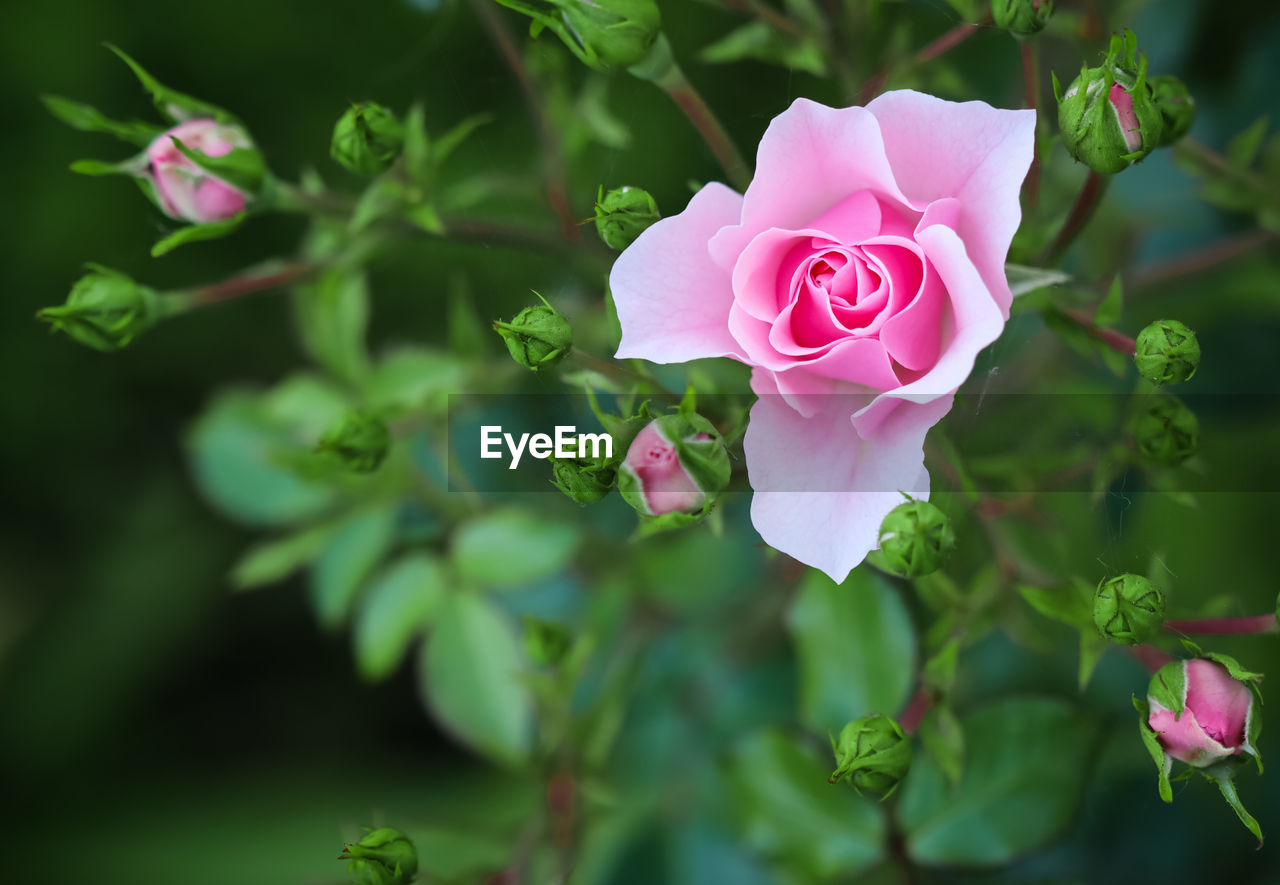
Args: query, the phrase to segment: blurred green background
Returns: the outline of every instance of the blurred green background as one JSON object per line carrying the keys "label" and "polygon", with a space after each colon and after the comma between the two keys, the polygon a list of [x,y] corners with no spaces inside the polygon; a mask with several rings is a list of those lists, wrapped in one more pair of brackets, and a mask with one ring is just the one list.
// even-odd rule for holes
{"label": "blurred green background", "polygon": [[[429,817],[463,830],[518,820],[535,795],[459,750],[421,713],[410,672],[372,688],[354,675],[347,636],[319,629],[298,583],[233,596],[225,573],[253,535],[212,512],[193,489],[182,452],[183,433],[219,386],[236,381],[272,383],[302,361],[285,299],[267,294],[182,317],[110,357],[51,336],[32,319],[37,308],[61,302],[84,261],[103,262],[158,287],[199,284],[294,247],[303,225],[291,217],[257,218],[238,236],[150,259],[160,220],[129,181],[77,178],[66,167],[81,156],[116,156],[110,139],[68,131],[39,106],[39,93],[68,95],[121,117],[150,117],[150,105],[125,68],[98,44],[116,42],[170,85],[228,107],[247,122],[275,172],[289,179],[311,165],[336,187],[353,184],[326,156],[330,127],[349,101],[370,98],[400,110],[419,99],[438,128],[487,110],[498,120],[475,137],[464,163],[533,175],[538,145],[520,93],[464,2],[245,2],[178,5],[142,0],[10,5],[0,39],[0,106],[9,136],[1,141],[6,259],[0,266],[1,456],[4,504],[0,534],[0,815],[6,880],[51,883],[329,883],[342,878],[333,857],[357,824]],[[1084,699],[1108,729],[1082,814],[1053,848],[1001,873],[921,872],[921,881],[1280,881],[1277,848],[1256,852],[1224,806],[1197,783],[1164,808],[1126,708],[1145,680],[1138,665],[1113,652]],[[1143,571],[1152,553],[1163,555],[1184,603],[1227,594],[1240,615],[1275,605],[1276,494],[1202,493],[1195,509],[1123,491],[1073,523],[1075,557]],[[1280,6],[1164,0],[1123,6],[1155,68],[1184,77],[1200,105],[1195,137],[1217,148],[1261,114],[1280,112]],[[1131,300],[1123,329],[1172,314],[1199,330],[1205,361],[1188,394],[1280,394],[1280,276],[1274,249]],[[443,342],[444,294],[461,271],[483,317],[511,313],[532,286],[548,294],[600,285],[574,277],[557,255],[428,241],[376,265],[373,341]],[[714,163],[670,101],[646,84],[620,76],[610,85],[609,107],[632,131],[628,148],[592,150],[569,171],[575,214],[587,218],[597,184],[644,184],[670,214],[687,199],[687,182],[716,178]],[[828,82],[757,63],[703,66],[692,55],[742,19],[705,3],[669,0],[660,4],[676,54],[745,150],[796,95],[836,101]],[[1132,267],[1146,268],[1247,227],[1250,220],[1209,209],[1165,151],[1118,178],[1107,209],[1139,233],[1123,242]],[[677,839],[646,830],[620,855],[612,882],[764,882],[729,834],[692,828]],[[1274,473],[1280,421],[1274,398],[1235,396],[1206,407],[1204,455],[1242,488]],[[1025,689],[1073,696],[1074,656],[1041,657],[997,636],[963,658],[967,698]],[[1022,90],[1015,43],[989,30],[948,55],[970,84],[968,96],[1016,107]],[[790,664],[782,652],[776,669],[740,691],[755,720],[788,721]],[[910,21],[919,46],[957,21],[944,2],[883,3],[879,15]],[[1280,643],[1269,636],[1214,642],[1255,669],[1280,673]],[[1269,778],[1245,778],[1241,793],[1265,829],[1280,830],[1280,793]],[[1019,349],[1046,333],[1026,316],[995,346],[991,362],[1017,364]],[[730,505],[736,543],[707,549],[727,562],[752,544],[743,498]],[[501,844],[441,836],[438,855],[502,856]],[[1047,62],[1068,77],[1082,59],[1055,43]],[[1262,748],[1280,753],[1280,723],[1269,715]],[[667,716],[660,681],[642,709]],[[551,214],[534,205],[526,218],[554,231]],[[650,753],[680,755],[658,735]]]}

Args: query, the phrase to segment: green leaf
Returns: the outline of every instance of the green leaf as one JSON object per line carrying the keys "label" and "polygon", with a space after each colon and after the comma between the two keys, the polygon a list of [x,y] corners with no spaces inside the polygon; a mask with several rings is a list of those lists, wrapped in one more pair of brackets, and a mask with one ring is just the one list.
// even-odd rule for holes
{"label": "green leaf", "polygon": [[430,415],[443,414],[447,409],[449,394],[460,389],[465,376],[462,367],[451,353],[420,348],[405,347],[388,352],[374,369],[365,386],[365,395],[368,408],[388,418],[393,418],[421,410]]}
{"label": "green leaf", "polygon": [[247,216],[246,212],[241,212],[230,218],[221,221],[202,224],[194,224],[182,227],[158,242],[151,249],[151,257],[160,257],[178,247],[187,243],[221,238],[230,235],[243,223]]}
{"label": "green leaf", "polygon": [[107,118],[91,106],[57,96],[45,95],[40,98],[48,110],[58,119],[77,130],[110,134],[125,142],[143,147],[147,146],[165,130],[160,127],[138,121],[118,122]]}
{"label": "green leaf", "polygon": [[918,731],[924,749],[939,767],[953,786],[959,783],[963,773],[965,749],[963,728],[951,708],[944,705],[936,705],[929,710],[921,721]]}
{"label": "green leaf", "polygon": [[454,534],[451,557],[460,577],[483,586],[504,589],[522,586],[555,574],[569,564],[579,539],[576,528],[521,509],[505,507],[474,518],[460,526]]}
{"label": "green leaf", "polygon": [[514,631],[492,604],[477,594],[449,594],[439,612],[432,638],[427,641],[427,653],[420,658],[424,669],[420,683],[427,704],[445,728],[471,746],[503,762],[516,762],[526,756],[531,744],[531,708],[527,694],[519,679],[524,665]]}
{"label": "green leaf", "polygon": [[164,86],[121,49],[111,44],[105,44],[108,49],[114,53],[128,65],[145,89],[151,96],[156,107],[165,118],[175,123],[196,118],[211,117],[221,123],[239,123],[236,117],[218,106],[205,102]]}
{"label": "green leaf", "polygon": [[1227,162],[1232,169],[1243,171],[1249,169],[1257,157],[1268,127],[1268,117],[1264,115],[1258,119],[1245,130],[1237,135],[1228,143],[1224,152]]}
{"label": "green leaf", "polygon": [[836,732],[850,720],[873,712],[896,716],[906,702],[912,686],[916,642],[909,615],[898,593],[869,569],[857,568],[841,586],[816,570],[810,570],[804,577],[787,619],[799,661],[801,721],[819,733]]}
{"label": "green leaf", "polygon": [[1123,290],[1121,278],[1118,273],[1114,277],[1107,294],[1094,311],[1093,323],[1100,328],[1110,328],[1120,322],[1123,304]]}
{"label": "green leaf", "polygon": [[1042,288],[1060,285],[1071,281],[1071,276],[1057,269],[1041,268],[1012,264],[1006,264],[1005,269],[1008,282],[1012,293],[1015,297],[1027,294]]}
{"label": "green leaf", "polygon": [[120,174],[132,176],[135,174],[133,169],[128,163],[110,162],[91,159],[83,159],[71,162],[70,169],[74,173],[91,176],[103,176]]}
{"label": "green leaf", "polygon": [[1149,724],[1150,710],[1148,702],[1135,696],[1133,700],[1133,705],[1140,715],[1138,725],[1141,739],[1156,765],[1158,772],[1158,790],[1161,800],[1168,804],[1173,801],[1171,784],[1169,776],[1172,766],[1172,758],[1166,755],[1159,741],[1156,733]]}
{"label": "green leaf", "polygon": [[494,115],[489,113],[480,113],[468,117],[434,140],[431,146],[430,153],[431,161],[437,168],[479,128],[495,120]]}
{"label": "green leaf", "polygon": [[[320,514],[333,503],[334,490],[300,477],[280,463],[279,453],[318,437],[323,425],[307,436],[308,427],[286,413],[278,410],[271,398],[240,390],[220,394],[195,423],[188,436],[187,451],[197,486],[214,507],[237,522],[258,526],[278,526],[303,521]],[[309,399],[314,418],[337,418],[344,406],[336,396],[326,404],[313,397]]]}
{"label": "green leaf", "polygon": [[1079,586],[1073,585],[1049,589],[1020,585],[1017,589],[1025,601],[1047,618],[1078,628],[1088,628],[1096,633],[1093,623],[1092,606],[1089,598],[1081,593]]}
{"label": "green leaf", "polygon": [[1047,841],[1069,822],[1087,779],[1080,775],[1089,758],[1097,730],[1073,708],[1057,699],[1004,700],[968,716],[963,729],[967,757],[962,778],[954,790],[948,786],[944,773],[930,756],[917,759],[903,784],[899,812],[910,856],[919,863],[934,865],[1001,865]]}
{"label": "green leaf", "polygon": [[170,137],[177,149],[199,167],[214,176],[249,194],[257,194],[262,188],[266,174],[266,167],[261,153],[253,148],[236,148],[221,156],[213,157],[187,147],[182,141],[175,137]]}
{"label": "green leaf", "polygon": [[315,559],[323,549],[334,528],[332,524],[323,524],[255,545],[245,552],[233,567],[230,576],[231,584],[238,590],[247,590],[279,582]]}
{"label": "green leaf", "polygon": [[699,59],[710,64],[721,64],[755,60],[821,76],[826,75],[826,59],[819,46],[810,39],[790,37],[782,34],[765,22],[756,20],[740,26],[701,50]]}
{"label": "green leaf", "polygon": [[1202,774],[1217,785],[1223,797],[1236,814],[1240,821],[1255,837],[1258,841],[1260,848],[1264,840],[1260,826],[1257,821],[1244,807],[1235,788],[1232,771],[1228,763],[1221,763],[1202,770]]}
{"label": "green leaf", "polygon": [[369,368],[366,339],[370,308],[367,278],[363,272],[342,267],[332,267],[314,281],[295,287],[293,303],[303,344],[314,359],[322,366],[344,381],[355,382],[367,375]]}
{"label": "green leaf", "polygon": [[785,736],[774,732],[758,732],[742,743],[731,756],[727,777],[746,842],[756,850],[805,874],[803,881],[850,875],[869,867],[883,858],[886,833],[886,821],[878,806],[842,785],[828,785],[831,763]]}
{"label": "green leaf", "polygon": [[310,574],[310,594],[321,625],[329,629],[336,628],[345,620],[351,610],[362,584],[390,549],[395,539],[396,513],[392,507],[382,506],[359,511],[345,520],[336,530],[325,549],[312,566]]}
{"label": "green leaf", "polygon": [[1097,665],[1110,645],[1109,641],[1099,635],[1093,626],[1080,628],[1080,652],[1078,674],[1078,686],[1081,691],[1085,690]]}
{"label": "green leaf", "polygon": [[398,668],[414,638],[431,625],[445,599],[448,576],[436,556],[425,553],[411,553],[399,559],[376,575],[365,592],[356,620],[353,639],[358,668],[363,678],[373,681],[385,679]]}
{"label": "green leaf", "polygon": [[944,695],[950,692],[954,683],[957,667],[960,642],[958,638],[952,637],[944,644],[942,648],[926,661],[922,670],[922,680],[925,686],[936,695]]}

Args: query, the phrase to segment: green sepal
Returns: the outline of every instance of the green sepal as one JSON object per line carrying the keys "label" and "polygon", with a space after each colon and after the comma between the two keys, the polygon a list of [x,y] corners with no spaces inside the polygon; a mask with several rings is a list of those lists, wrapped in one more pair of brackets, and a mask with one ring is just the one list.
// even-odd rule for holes
{"label": "green sepal", "polygon": [[197,118],[211,117],[220,123],[240,124],[239,120],[231,113],[219,107],[166,87],[125,52],[108,42],[105,46],[128,65],[144,88],[151,96],[156,107],[164,118],[174,123],[178,123]]}
{"label": "green sepal", "polygon": [[1174,713],[1175,720],[1179,719],[1184,709],[1187,690],[1185,661],[1175,661],[1165,665],[1153,675],[1148,687],[1148,698]]}
{"label": "green sepal", "polygon": [[1261,848],[1264,840],[1260,826],[1257,821],[1244,807],[1236,790],[1233,778],[1234,773],[1230,762],[1222,762],[1204,769],[1198,769],[1206,778],[1217,785],[1224,799],[1233,810],[1241,822],[1255,837],[1258,841],[1258,847]]}
{"label": "green sepal", "polygon": [[1172,758],[1166,755],[1156,733],[1149,724],[1150,710],[1148,702],[1133,696],[1133,705],[1140,715],[1139,722],[1139,732],[1144,745],[1150,754],[1158,769],[1158,789],[1160,797],[1165,803],[1172,803],[1172,789],[1169,775],[1172,768]]}
{"label": "green sepal", "polygon": [[180,152],[198,166],[215,177],[251,195],[256,195],[262,190],[267,172],[264,160],[260,152],[253,148],[235,148],[227,154],[217,157],[212,157],[189,148],[178,138],[170,137]]}
{"label": "green sepal", "polygon": [[1213,661],[1225,667],[1232,677],[1247,684],[1259,682],[1264,678],[1264,674],[1245,670],[1234,657],[1216,652],[1205,652],[1195,641],[1184,639],[1180,642],[1188,652],[1195,657]]}
{"label": "green sepal", "polygon": [[239,228],[247,217],[247,212],[242,212],[230,218],[215,222],[189,225],[181,228],[157,242],[151,249],[151,257],[159,257],[186,243],[222,238],[229,235]]}
{"label": "green sepal", "polygon": [[44,95],[40,99],[52,115],[76,130],[109,134],[125,142],[145,148],[164,131],[161,127],[139,121],[121,122],[109,119],[91,106],[58,96]]}
{"label": "green sepal", "polygon": [[1121,318],[1123,303],[1123,288],[1120,275],[1116,273],[1109,287],[1107,294],[1094,311],[1093,324],[1101,328],[1112,328]]}

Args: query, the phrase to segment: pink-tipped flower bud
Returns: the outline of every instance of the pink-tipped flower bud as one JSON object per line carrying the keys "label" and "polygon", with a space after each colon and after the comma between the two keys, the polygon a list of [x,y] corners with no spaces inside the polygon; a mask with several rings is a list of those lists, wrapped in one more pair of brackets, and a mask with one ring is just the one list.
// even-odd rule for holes
{"label": "pink-tipped flower bud", "polygon": [[252,145],[248,135],[240,127],[205,118],[186,121],[168,130],[153,141],[146,151],[148,166],[146,176],[154,185],[156,199],[161,209],[170,217],[200,224],[225,220],[245,211],[249,194],[198,164],[189,154],[194,154],[213,159],[227,156],[237,149],[250,149]]}
{"label": "pink-tipped flower bud", "polygon": [[1241,752],[1254,753],[1250,738],[1254,693],[1247,684],[1233,677],[1226,666],[1204,658],[1169,663],[1154,675],[1149,688],[1148,702],[1150,706],[1148,722],[1167,755],[1201,769]]}
{"label": "pink-tipped flower bud", "polygon": [[618,473],[619,489],[625,499],[641,514],[653,517],[679,513],[694,513],[702,510],[728,483],[731,468],[723,440],[710,422],[695,413],[663,415],[646,425],[632,440]]}

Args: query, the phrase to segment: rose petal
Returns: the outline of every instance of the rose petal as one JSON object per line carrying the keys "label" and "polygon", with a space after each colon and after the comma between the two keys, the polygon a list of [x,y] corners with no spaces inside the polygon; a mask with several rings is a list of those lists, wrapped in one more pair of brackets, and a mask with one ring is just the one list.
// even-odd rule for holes
{"label": "rose petal", "polygon": [[1226,668],[1215,662],[1202,659],[1192,659],[1186,663],[1187,692],[1186,707],[1195,713],[1196,719],[1207,734],[1225,746],[1234,748],[1245,744],[1245,728],[1253,697],[1245,684],[1231,677]]}
{"label": "rose petal", "polygon": [[840,395],[807,397],[807,417],[778,395],[776,380],[758,369],[752,376],[752,387],[760,397],[753,406],[744,445],[750,483],[755,491],[751,509],[752,521],[762,538],[773,547],[819,569],[839,583],[877,546],[879,526],[886,514],[903,500],[901,492],[927,498],[929,477],[923,469],[923,440],[928,430],[950,406],[950,398],[934,401],[924,408],[899,410],[879,425],[875,437],[862,440],[855,431],[849,417],[866,398]]}
{"label": "rose petal", "polygon": [[834,109],[801,97],[772,121],[759,143],[755,176],[744,197],[741,221],[720,231],[711,242],[711,254],[722,267],[731,268],[747,244],[762,231],[772,227],[799,229],[810,226],[819,217],[860,191],[868,191],[902,202],[906,202],[894,179],[881,137],[879,121],[864,107]]}
{"label": "rose petal", "polygon": [[926,203],[945,197],[958,197],[962,206],[956,230],[1005,317],[1012,299],[1004,273],[1004,261],[1020,220],[1019,193],[1034,152],[1035,110],[999,110],[979,101],[956,103],[908,90],[884,93],[866,107],[880,123],[885,151],[897,184],[909,199]]}
{"label": "rose petal", "polygon": [[1174,758],[1198,767],[1206,766],[1232,755],[1233,751],[1221,745],[1206,734],[1190,709],[1184,709],[1176,719],[1174,713],[1158,703],[1150,702],[1151,710],[1148,723],[1158,735],[1159,742],[1168,754]]}
{"label": "rose petal", "polygon": [[737,222],[743,197],[718,182],[703,186],[681,214],[664,219],[649,228],[616,259],[609,280],[623,333],[617,358],[642,358],[657,363],[674,363],[709,357],[730,356],[743,360],[743,351],[728,332],[728,317],[733,298],[729,275],[714,263],[707,252],[707,241],[723,226]]}

